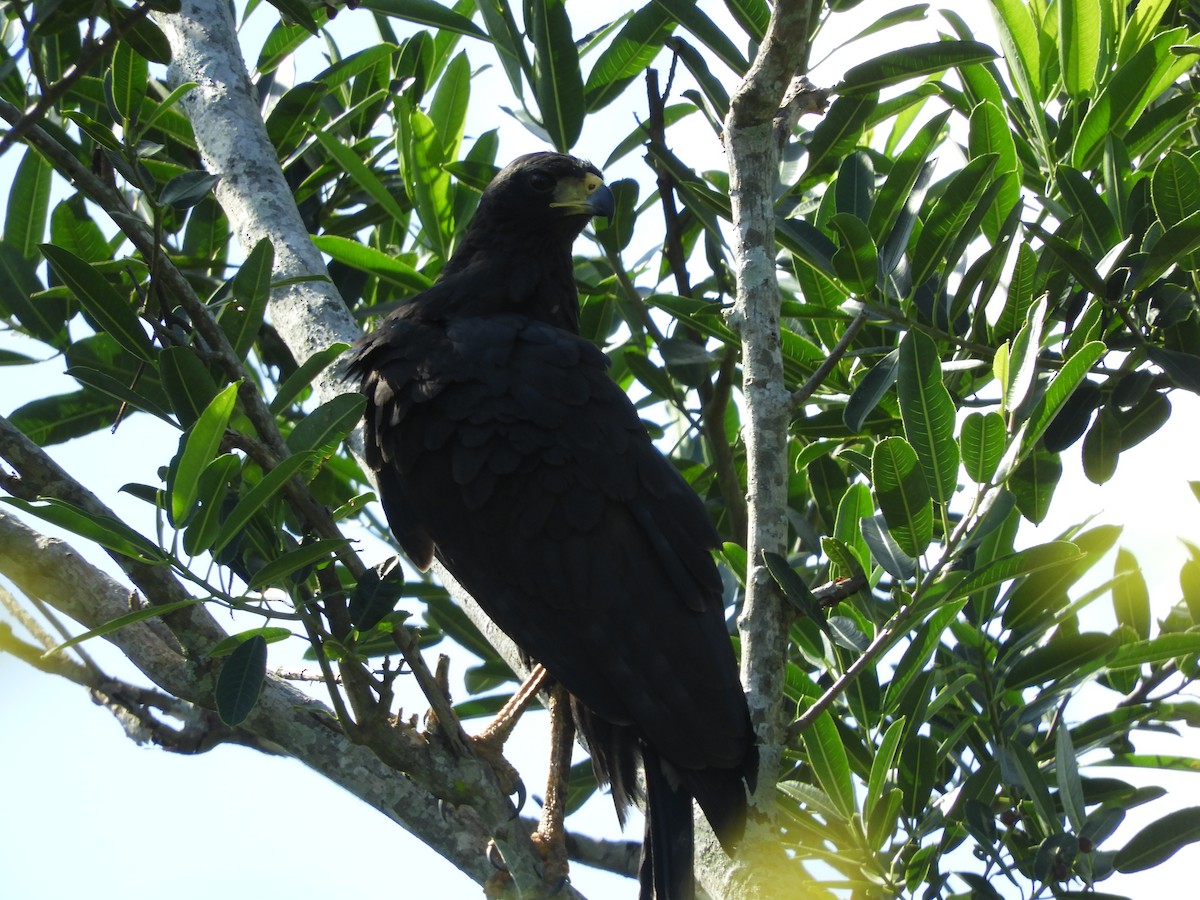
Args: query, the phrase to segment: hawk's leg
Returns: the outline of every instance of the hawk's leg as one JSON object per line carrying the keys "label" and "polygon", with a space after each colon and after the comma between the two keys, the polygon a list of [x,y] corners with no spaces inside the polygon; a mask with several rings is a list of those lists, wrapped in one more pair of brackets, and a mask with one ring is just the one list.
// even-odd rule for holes
{"label": "hawk's leg", "polygon": [[524,804],[524,787],[516,770],[503,756],[504,745],[521,715],[550,678],[544,666],[536,665],[522,686],[504,706],[489,725],[478,735],[470,738],[476,753],[491,765],[507,794],[519,793],[518,808]]}
{"label": "hawk's leg", "polygon": [[532,841],[544,859],[543,880],[555,890],[565,884],[568,874],[568,860],[564,820],[574,738],[574,725],[568,693],[561,685],[555,684],[550,691],[549,708],[551,728],[551,756],[546,794],[539,826],[532,836]]}

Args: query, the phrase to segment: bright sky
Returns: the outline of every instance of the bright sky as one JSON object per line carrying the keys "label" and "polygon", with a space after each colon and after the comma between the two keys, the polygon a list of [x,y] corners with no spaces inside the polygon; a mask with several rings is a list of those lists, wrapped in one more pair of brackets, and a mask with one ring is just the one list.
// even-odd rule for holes
{"label": "bright sky", "polygon": [[[83,896],[104,900],[153,898],[286,897],[296,900],[361,893],[456,900],[481,896],[478,888],[445,861],[358,800],[297,763],[230,746],[187,759],[132,745],[108,712],[89,703],[83,691],[0,655],[0,861],[4,897],[19,900]],[[1123,455],[1116,477],[1102,489],[1089,484],[1081,475],[1077,448],[1064,455],[1066,472],[1048,522],[1025,540],[1043,541],[1092,514],[1126,527],[1121,544],[1134,552],[1147,574],[1155,616],[1162,616],[1180,596],[1177,575],[1185,556],[1177,535],[1200,544],[1200,506],[1185,484],[1199,477],[1200,403],[1177,392],[1170,424],[1150,441]],[[112,439],[106,432],[50,449],[54,457],[136,525],[149,526],[145,506],[116,490],[164,463],[173,451],[177,433],[148,416],[133,416]],[[511,103],[504,78],[495,71],[476,80],[468,135],[501,125],[502,160],[542,146],[497,108]],[[1152,873],[1104,882],[1102,889],[1139,895],[1185,896],[1200,860],[1195,844]],[[35,396],[75,389],[56,359],[35,368],[0,369],[0,412],[5,414]],[[636,87],[620,102],[587,123],[577,151],[601,163],[616,139],[631,130],[645,103]],[[511,748],[532,794],[540,794],[544,786],[545,716],[536,713],[523,719]],[[631,896],[631,882],[576,867],[571,880],[593,898]],[[596,797],[572,824],[590,834],[617,835],[610,802]],[[344,54],[370,29],[368,13],[343,10],[332,25]],[[126,661],[101,640],[87,646],[111,675],[141,681]],[[1170,779],[1171,803],[1183,807],[1200,802],[1197,775]],[[570,3],[577,36],[584,33],[614,6]],[[719,147],[705,126],[685,138],[690,155],[709,145],[712,166],[722,167]],[[855,10],[847,29],[854,32],[897,3],[866,2]],[[932,38],[933,24],[889,34],[886,47]],[[814,84],[834,84],[847,62],[844,56],[813,72]],[[1187,753],[1182,740],[1138,741],[1142,752]],[[1121,834],[1126,838],[1166,809],[1154,804],[1147,814],[1132,813]],[[643,174],[641,156],[631,153],[608,177]],[[42,348],[0,335],[2,346],[38,356]],[[250,27],[243,35],[253,60],[263,31]],[[291,664],[277,643],[271,647],[271,665]],[[476,66],[486,58],[479,42],[466,42]],[[112,570],[106,558],[74,540],[75,547]],[[325,67],[311,56],[298,81]],[[722,3],[701,3],[715,19],[724,16]],[[11,173],[16,153],[0,161],[0,172]],[[1136,772],[1100,771],[1137,783]],[[976,25],[980,39],[989,40],[989,22]],[[479,100],[484,91],[495,91],[496,103]],[[405,709],[425,708],[414,696]],[[1111,572],[1111,560],[1099,564],[1101,572]],[[263,9],[250,22],[271,18]],[[1109,627],[1101,616],[1092,628]]]}

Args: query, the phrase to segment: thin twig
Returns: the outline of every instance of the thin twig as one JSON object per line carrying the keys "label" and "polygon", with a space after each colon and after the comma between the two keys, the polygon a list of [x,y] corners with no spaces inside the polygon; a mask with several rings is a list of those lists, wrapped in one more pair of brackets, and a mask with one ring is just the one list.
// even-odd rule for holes
{"label": "thin twig", "polygon": [[869,318],[869,310],[864,305],[850,322],[838,343],[824,360],[802,386],[791,394],[791,405],[793,410],[801,408],[816,391],[844,356],[853,340]]}

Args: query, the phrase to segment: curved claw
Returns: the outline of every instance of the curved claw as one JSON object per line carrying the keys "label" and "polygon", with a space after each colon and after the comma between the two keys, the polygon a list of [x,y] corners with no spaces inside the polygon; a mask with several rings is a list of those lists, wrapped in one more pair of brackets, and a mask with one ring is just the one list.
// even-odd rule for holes
{"label": "curved claw", "polygon": [[507,867],[499,850],[494,840],[489,840],[486,851],[488,861],[498,872],[508,872]]}
{"label": "curved claw", "polygon": [[528,798],[527,790],[524,781],[518,777],[516,787],[514,792],[517,797],[515,804],[515,811],[513,815],[513,819],[517,818],[520,814]]}

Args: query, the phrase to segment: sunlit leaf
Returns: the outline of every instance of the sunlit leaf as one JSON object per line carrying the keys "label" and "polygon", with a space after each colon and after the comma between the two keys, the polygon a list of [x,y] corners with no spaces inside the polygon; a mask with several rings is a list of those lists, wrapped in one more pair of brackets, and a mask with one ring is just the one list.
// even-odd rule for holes
{"label": "sunlit leaf", "polygon": [[933,501],[947,502],[958,485],[959,449],[954,439],[955,409],[953,401],[943,382],[937,348],[932,339],[917,331],[909,331],[900,344],[898,390],[905,435],[921,462]]}

